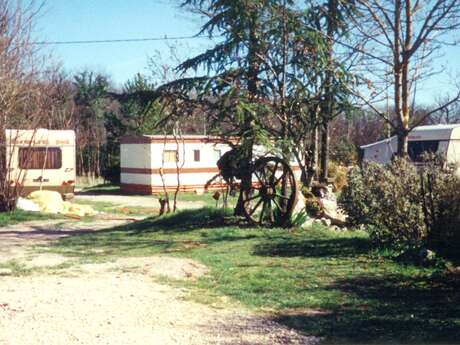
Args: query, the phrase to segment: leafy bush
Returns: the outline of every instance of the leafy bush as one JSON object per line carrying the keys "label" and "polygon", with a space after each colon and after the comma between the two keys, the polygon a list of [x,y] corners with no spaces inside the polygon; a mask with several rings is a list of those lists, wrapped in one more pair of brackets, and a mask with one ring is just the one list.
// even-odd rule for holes
{"label": "leafy bush", "polygon": [[388,167],[374,163],[370,163],[362,168],[355,168],[349,173],[348,184],[341,196],[339,202],[348,214],[351,222],[355,224],[364,224],[371,225],[369,229],[372,239],[380,244],[399,247],[408,246],[420,246],[426,237],[426,232],[423,209],[420,200],[420,189],[419,176],[414,166],[405,160],[397,159]]}
{"label": "leafy bush", "polygon": [[342,139],[331,147],[331,159],[338,162],[343,165],[351,165],[357,163],[357,150],[355,145],[346,139]]}
{"label": "leafy bush", "polygon": [[336,163],[332,161],[328,164],[328,177],[333,179],[334,190],[338,192],[339,192],[344,188],[347,183],[347,177],[348,169],[342,165]]}
{"label": "leafy bush", "polygon": [[303,191],[303,192],[305,199],[305,210],[308,216],[315,218],[321,215],[323,211],[322,205],[321,204],[318,199],[312,192],[308,191]]}
{"label": "leafy bush", "polygon": [[426,165],[421,176],[421,191],[423,194],[423,206],[426,222],[428,229],[428,237],[427,241],[430,247],[445,256],[452,257],[459,256],[460,244],[460,179],[449,171],[440,168],[445,163],[432,159],[430,163]]}
{"label": "leafy bush", "polygon": [[373,240],[380,245],[402,248],[410,247],[414,248],[426,246],[446,255],[451,255],[460,249],[460,180],[448,170],[444,169],[444,164],[434,159],[418,170],[413,164],[403,159],[395,159],[390,165],[386,166],[374,163],[367,164],[362,167],[357,167],[351,170],[348,177],[348,185],[344,189],[339,199],[341,205],[348,214],[350,222],[354,225],[365,224]]}

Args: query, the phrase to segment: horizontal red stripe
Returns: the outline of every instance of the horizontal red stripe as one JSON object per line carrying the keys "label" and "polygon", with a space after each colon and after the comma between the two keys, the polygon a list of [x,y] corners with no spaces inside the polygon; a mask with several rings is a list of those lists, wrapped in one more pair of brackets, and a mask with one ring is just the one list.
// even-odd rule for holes
{"label": "horizontal red stripe", "polygon": [[[121,167],[121,173],[137,174],[141,174],[154,175],[160,174],[160,169],[139,168],[135,168]],[[215,173],[215,174],[219,173],[219,169],[216,167],[198,167],[196,168],[180,168],[179,171],[181,173]],[[176,174],[178,169],[174,168],[164,168],[162,170],[163,174]],[[292,171],[300,171],[300,167],[296,166],[292,166]]]}
{"label": "horizontal red stripe", "polygon": [[[143,168],[133,168],[121,167],[121,173],[140,174],[160,174],[160,168],[155,169]],[[179,171],[181,173],[218,173],[219,169],[216,167],[198,167],[196,168],[180,168]],[[163,174],[173,174],[177,173],[177,168],[164,168],[162,170]]]}
{"label": "horizontal red stripe", "polygon": [[[176,186],[166,186],[164,189],[162,186],[154,186],[135,184],[123,184],[123,182],[120,186],[122,192],[127,193],[153,194],[159,194],[164,192],[165,188],[167,192],[176,192]],[[187,192],[199,190],[204,190],[204,185],[181,185],[179,189],[180,192]],[[206,189],[211,190],[220,190],[226,188],[225,184],[213,184]]]}
{"label": "horizontal red stripe", "polygon": [[[161,136],[147,137],[149,136],[126,136],[120,139],[120,144],[153,144],[151,143],[160,144],[165,144],[163,143],[172,144],[177,144],[177,141],[181,144],[198,143],[221,144],[225,143],[221,138],[217,137],[209,137],[205,136],[189,137],[185,136],[182,138],[177,138],[177,140],[172,136],[167,136],[166,138]],[[237,141],[234,139],[228,139],[235,144]]]}

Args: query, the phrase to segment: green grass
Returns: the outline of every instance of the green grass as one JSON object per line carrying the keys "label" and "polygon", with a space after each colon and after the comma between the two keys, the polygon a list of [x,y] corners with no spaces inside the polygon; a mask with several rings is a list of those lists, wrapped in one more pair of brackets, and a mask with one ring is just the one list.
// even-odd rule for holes
{"label": "green grass", "polygon": [[224,296],[255,310],[267,313],[277,321],[310,335],[322,336],[327,343],[405,343],[436,342],[452,343],[460,340],[460,311],[459,274],[443,272],[435,269],[403,265],[377,254],[371,247],[367,235],[362,232],[351,232],[337,233],[320,226],[305,230],[266,229],[237,226],[232,219],[215,208],[185,211],[160,218],[152,218],[107,231],[64,238],[51,249],[56,252],[88,260],[101,260],[124,256],[168,255],[192,258],[210,267],[210,274],[192,283],[187,283],[199,301],[213,302],[216,296]]}
{"label": "green grass", "polygon": [[16,260],[8,260],[10,261],[0,263],[0,280],[2,275],[9,276],[24,276],[29,275],[32,271],[32,270],[28,268],[22,263]]}
{"label": "green grass", "polygon": [[[216,205],[216,201],[213,197],[215,191],[209,191],[209,192],[199,195],[193,192],[178,192],[177,202],[201,202],[204,206],[215,207]],[[99,184],[99,185],[83,188],[80,193],[88,195],[123,195],[120,190],[120,188],[118,185],[108,184]],[[237,196],[232,196],[228,195],[228,206],[231,207],[236,204],[237,200]],[[172,201],[174,196],[174,192],[170,192],[169,197],[171,201],[171,208],[172,206]],[[222,206],[222,199],[219,199],[218,206]],[[221,195],[222,193],[220,190],[219,192]],[[159,195],[155,196],[159,198]]]}
{"label": "green grass", "polygon": [[99,184],[94,186],[84,187],[82,189],[80,193],[91,194],[97,195],[104,194],[112,194],[119,195],[120,193],[120,186],[108,183],[106,184]]}
{"label": "green grass", "polygon": [[157,215],[159,211],[158,208],[123,206],[114,203],[102,201],[81,200],[76,197],[72,202],[76,204],[85,205],[91,206],[94,210],[101,212],[121,215],[144,216],[148,216]]}
{"label": "green grass", "polygon": [[0,227],[2,227],[10,225],[28,221],[39,220],[58,219],[62,218],[61,216],[52,214],[46,214],[38,212],[31,212],[19,210],[17,210],[10,212],[4,212],[0,213]]}
{"label": "green grass", "polygon": [[[215,191],[209,191],[209,192],[199,195],[195,193],[191,192],[179,192],[177,200],[181,202],[201,202],[205,205],[209,207],[215,207],[216,205],[216,201],[213,197]],[[229,195],[227,201],[230,208],[234,205],[236,205],[237,197]],[[217,206],[222,206],[222,192],[218,191],[221,195],[219,200]],[[170,198],[174,197],[171,193]]]}

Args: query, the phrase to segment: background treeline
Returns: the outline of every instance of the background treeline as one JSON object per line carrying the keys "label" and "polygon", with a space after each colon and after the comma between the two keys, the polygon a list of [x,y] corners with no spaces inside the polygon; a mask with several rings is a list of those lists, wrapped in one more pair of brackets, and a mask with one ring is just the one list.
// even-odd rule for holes
{"label": "background treeline", "polygon": [[[58,75],[49,82],[49,109],[43,109],[43,115],[37,126],[52,129],[75,129],[77,140],[77,175],[93,178],[102,177],[109,181],[116,182],[119,177],[119,139],[125,135],[154,134],[166,133],[172,129],[160,122],[165,111],[159,102],[152,102],[148,99],[139,98],[119,99],[119,94],[132,94],[155,90],[155,85],[144,76],[138,74],[124,84],[122,88],[118,89],[111,84],[109,76],[90,71],[83,71],[70,76]],[[180,125],[184,133],[203,133],[204,122],[200,123],[198,117],[196,121],[187,121]]]}
{"label": "background treeline", "polygon": [[[161,123],[163,116],[167,111],[162,104],[138,97],[120,98],[119,94],[133,94],[145,91],[155,92],[156,86],[147,76],[138,74],[126,82],[122,88],[117,88],[110,82],[110,76],[87,70],[71,75],[65,75],[61,72],[54,70],[49,80],[37,82],[36,88],[41,90],[43,98],[40,109],[35,101],[33,105],[41,115],[36,117],[35,126],[53,129],[72,129],[76,131],[77,139],[77,172],[78,176],[101,177],[109,181],[116,182],[119,177],[119,140],[123,135],[162,134],[170,132],[174,125]],[[351,165],[357,161],[357,147],[386,137],[392,134],[391,128],[387,126],[382,118],[369,110],[357,109],[349,114],[343,114],[333,119],[330,126],[330,153],[333,160],[345,165]],[[180,124],[181,132],[188,134],[205,134],[214,129],[208,127],[206,113],[197,113]],[[454,105],[426,119],[424,123],[455,123],[460,121],[460,106]],[[22,118],[23,110],[19,106],[11,116],[10,126],[23,127]],[[428,110],[421,108],[416,113],[421,116]]]}

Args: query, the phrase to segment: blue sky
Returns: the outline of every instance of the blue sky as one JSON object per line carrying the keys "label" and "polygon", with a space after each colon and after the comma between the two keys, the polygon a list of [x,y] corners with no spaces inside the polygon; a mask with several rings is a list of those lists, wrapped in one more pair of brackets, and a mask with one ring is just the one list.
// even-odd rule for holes
{"label": "blue sky", "polygon": [[[196,34],[200,26],[199,18],[190,15],[178,7],[179,1],[171,0],[135,0],[131,1],[121,0],[48,0],[37,24],[37,36],[40,40],[51,41],[122,39],[170,36],[188,36]],[[162,42],[140,42],[118,43],[62,45],[54,45],[50,46],[54,57],[61,62],[65,70],[70,73],[87,68],[108,74],[117,85],[121,84],[138,72],[148,74],[147,63],[149,58],[158,56],[158,51],[166,64],[170,62],[168,44],[178,45],[181,57],[191,56],[205,49],[209,43],[206,39],[188,40]]]}
{"label": "blue sky", "polygon": [[[198,32],[201,22],[197,17],[189,14],[179,8],[179,0],[48,0],[37,24],[37,35],[41,40],[58,41],[120,39],[170,36],[189,36]],[[149,58],[161,56],[161,63],[171,64],[168,44],[177,45],[180,58],[190,57],[206,49],[210,44],[207,39],[193,39],[167,43],[161,42],[112,43],[98,44],[56,45],[50,46],[56,59],[61,61],[63,67],[69,74],[86,68],[107,74],[118,87],[138,72],[149,75],[148,62]],[[430,83],[426,83],[418,89],[420,103],[430,102],[440,95],[445,94],[451,84],[450,76],[460,72],[460,45],[446,49],[444,57],[436,61],[436,67],[445,70],[443,74],[436,76]]]}

